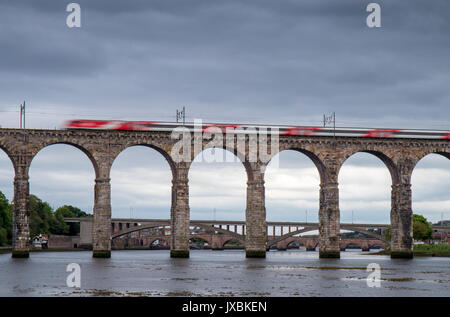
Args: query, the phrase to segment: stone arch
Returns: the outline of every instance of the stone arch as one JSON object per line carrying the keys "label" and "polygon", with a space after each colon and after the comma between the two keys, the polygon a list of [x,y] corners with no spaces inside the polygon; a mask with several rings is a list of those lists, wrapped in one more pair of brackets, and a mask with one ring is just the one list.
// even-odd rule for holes
{"label": "stone arch", "polygon": [[[242,204],[243,210],[245,210],[246,192],[246,186],[253,178],[253,173],[252,164],[246,161],[242,161],[237,152],[236,151],[232,151],[224,146],[222,147],[206,146],[194,156],[192,161],[189,167],[188,173],[188,177],[191,181],[193,163],[197,157],[200,157],[206,151],[213,149],[218,149],[224,153],[224,154],[229,153],[233,155],[237,160],[233,162],[227,162],[230,163],[237,164],[232,167],[236,170],[239,169],[239,173],[241,170],[241,163],[244,168],[245,173],[247,177],[247,182],[243,183],[244,187],[242,193],[243,199]],[[198,197],[195,195],[191,196],[192,190],[196,190],[196,182],[190,183],[189,187],[190,193],[189,201],[195,201]],[[199,163],[198,167],[203,163],[202,166],[203,168],[206,162],[196,162],[194,163]],[[191,206],[191,211],[194,210],[194,214],[197,210],[197,208],[192,208]],[[211,163],[219,164],[222,162],[212,162]],[[235,179],[242,179],[240,175]],[[238,200],[241,202],[241,199]]]}
{"label": "stone arch", "polygon": [[68,145],[76,148],[83,152],[89,159],[91,162],[93,166],[96,178],[100,177],[100,172],[99,165],[93,154],[84,146],[80,144],[74,142],[66,141],[57,141],[55,142],[49,142],[44,144],[40,147],[32,151],[31,158],[29,164],[27,168],[28,169],[30,168],[33,161],[37,155],[39,153],[44,149],[50,146],[59,144]]}
{"label": "stone arch", "polygon": [[326,165],[324,163],[313,151],[305,149],[305,148],[297,146],[287,146],[289,147],[282,148],[276,153],[273,154],[271,158],[267,164],[268,165],[273,158],[277,155],[278,155],[282,152],[291,150],[297,152],[301,153],[305,155],[313,162],[317,169],[319,173],[321,183],[327,183],[330,178]]}
{"label": "stone arch", "polygon": [[367,153],[372,155],[376,157],[381,160],[388,169],[391,175],[392,185],[400,184],[400,175],[397,167],[392,158],[386,154],[381,151],[377,150],[365,149],[358,149],[350,152],[345,153],[340,162],[338,169],[337,176],[338,180],[340,170],[344,164],[349,158],[358,153]]}
{"label": "stone arch", "polygon": [[11,152],[8,147],[9,146],[6,146],[1,143],[0,144],[0,150],[4,152],[10,161],[13,167],[14,171],[16,171],[17,165],[16,161],[13,158],[13,156]]}
{"label": "stone arch", "polygon": [[[200,155],[202,155],[206,150],[215,149],[219,149],[230,153],[234,155],[242,164],[243,165],[247,175],[247,180],[251,182],[254,178],[253,171],[251,164],[251,163],[246,160],[243,161],[241,158],[245,157],[243,153],[240,152],[235,149],[234,150],[226,147],[225,145],[221,147],[211,146],[207,146],[209,145],[203,147],[201,151],[197,153],[193,153],[192,162]],[[190,168],[192,164],[190,164],[189,168],[189,172],[190,172]]]}
{"label": "stone arch", "polygon": [[415,162],[413,167],[412,168],[412,172],[416,167],[419,162],[426,157],[430,155],[435,154],[440,155],[450,160],[450,150],[449,150],[436,149],[424,152],[423,152],[418,156],[416,161]]}
{"label": "stone arch", "polygon": [[171,170],[173,179],[175,179],[177,171],[176,172],[176,167],[175,163],[169,153],[165,151],[162,147],[157,146],[153,144],[145,143],[141,142],[137,142],[135,143],[127,144],[127,145],[121,148],[114,153],[111,157],[111,168],[114,164],[114,163],[119,155],[129,148],[134,147],[141,146],[149,148],[155,150],[163,156],[169,165],[169,166]]}
{"label": "stone arch", "polygon": [[[413,165],[410,172],[410,179],[412,195],[411,200],[411,209],[415,212],[425,213],[428,212],[427,207],[419,211],[416,204],[420,203],[421,200],[416,197],[420,197],[421,191],[417,190],[427,182],[417,182],[417,177],[413,182],[413,177],[414,173],[418,168],[419,163],[431,157],[435,156],[439,156],[438,159],[443,160],[447,159],[450,160],[450,150],[444,149],[430,149],[432,150],[425,151],[421,153],[417,157],[417,159]],[[437,199],[432,197],[431,201],[436,202],[441,201],[447,201],[449,197],[446,190],[445,195],[442,195]],[[447,167],[450,166],[450,161],[445,164],[445,170],[447,173]],[[431,186],[430,188],[436,192],[437,187]],[[446,212],[445,206],[441,212]],[[445,186],[446,182],[443,185]],[[435,178],[432,179],[435,180]]]}
{"label": "stone arch", "polygon": [[[159,210],[163,210],[169,213],[174,207],[176,202],[174,198],[174,188],[170,189],[179,172],[175,163],[170,155],[162,145],[149,143],[148,141],[137,140],[136,142],[130,141],[121,145],[112,151],[110,157],[110,174],[117,171],[118,157],[130,149],[135,149],[148,151],[148,148],[150,153],[135,154],[133,157],[151,157],[153,162],[157,165],[162,157],[164,162],[157,170],[168,173],[163,175],[164,179],[164,184],[169,186],[169,189],[162,194],[161,199],[163,202]],[[120,178],[115,177],[111,179],[111,214],[114,216],[119,208],[113,208],[121,200],[115,200],[120,196],[116,190],[117,186],[120,182]],[[125,170],[129,171],[130,165],[127,163]],[[170,170],[171,180],[167,170],[167,164]],[[133,197],[135,199],[140,195],[135,193]],[[143,179],[146,183],[148,178]],[[132,176],[138,176],[138,174],[133,174]],[[156,157],[152,157],[152,155],[156,155]],[[116,171],[114,169],[116,163]],[[143,165],[135,165],[139,167]],[[129,205],[133,205],[132,201]]]}

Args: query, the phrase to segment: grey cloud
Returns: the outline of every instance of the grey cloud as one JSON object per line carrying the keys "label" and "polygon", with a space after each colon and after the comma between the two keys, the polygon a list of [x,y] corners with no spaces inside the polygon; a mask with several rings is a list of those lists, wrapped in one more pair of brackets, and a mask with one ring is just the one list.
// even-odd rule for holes
{"label": "grey cloud", "polygon": [[[450,101],[450,37],[449,1],[444,0],[422,1],[378,1],[382,7],[382,29],[370,29],[365,26],[367,1],[221,0],[96,1],[78,0],[82,8],[82,29],[69,29],[65,25],[67,3],[55,0],[0,2],[0,126],[17,127],[17,105],[26,98],[29,112],[28,127],[52,128],[69,118],[173,120],[174,109],[188,105],[188,119],[201,118],[207,121],[249,122],[283,124],[319,124],[323,113],[337,111],[338,125],[351,126],[433,128],[449,129]],[[48,150],[55,155],[47,160],[43,155],[33,163],[31,172],[51,170],[56,161],[67,163],[70,171],[84,170],[93,172],[87,158],[77,160],[67,151],[54,148]],[[114,169],[125,171],[130,167],[152,165],[156,170],[168,171],[163,158],[142,152],[127,152],[118,158]],[[310,160],[298,153],[282,154],[281,168],[315,168]],[[364,166],[385,168],[378,159],[363,156],[348,160],[345,166]],[[271,216],[289,217],[295,209],[272,207]],[[421,199],[446,199],[442,190],[424,193]],[[442,162],[428,162],[423,166],[441,169],[449,168]],[[200,216],[210,213],[207,208],[192,211]],[[126,209],[126,201],[115,200],[115,205]],[[149,210],[136,208],[136,213],[145,214]],[[90,197],[93,188],[87,188],[85,196]],[[220,171],[220,167],[211,165],[213,172]],[[160,207],[148,207],[156,213]],[[236,215],[242,215],[241,211],[231,210]]]}
{"label": "grey cloud", "polygon": [[[7,71],[28,72],[40,77],[41,85],[59,84],[57,88],[42,95],[36,93],[29,96],[37,102],[46,99],[71,105],[81,112],[89,104],[98,109],[119,109],[124,104],[134,104],[134,110],[148,104],[153,111],[159,106],[187,103],[193,116],[210,118],[215,120],[267,122],[268,117],[277,123],[295,123],[303,119],[319,118],[321,113],[334,110],[347,122],[354,122],[368,116],[381,123],[386,115],[408,118],[410,126],[422,124],[415,117],[419,115],[430,121],[438,119],[437,113],[446,111],[449,94],[442,83],[447,82],[449,61],[444,57],[449,54],[448,21],[443,13],[448,5],[443,0],[427,7],[421,1],[397,3],[383,1],[383,27],[379,30],[369,30],[364,24],[366,2],[345,2],[245,1],[149,1],[109,2],[96,1],[80,2],[86,22],[81,30],[70,30],[62,24],[65,13],[52,8],[52,1],[44,1],[42,5],[22,6],[19,11],[31,12],[33,21],[47,20],[46,27],[36,31],[34,42],[26,37],[22,39],[23,51],[12,45],[9,51],[19,52],[2,59],[10,61]],[[221,110],[224,106],[233,108],[236,115],[230,116]],[[48,50],[33,50],[37,43],[47,43]],[[11,88],[18,84],[11,74]],[[62,83],[57,74],[66,76]]]}

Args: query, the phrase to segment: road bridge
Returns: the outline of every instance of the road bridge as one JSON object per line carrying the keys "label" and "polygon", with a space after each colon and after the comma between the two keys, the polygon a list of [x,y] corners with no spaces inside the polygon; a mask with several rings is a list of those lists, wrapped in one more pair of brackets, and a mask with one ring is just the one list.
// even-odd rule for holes
{"label": "road bridge", "polygon": [[[133,245],[147,246],[157,240],[165,241],[166,245],[170,246],[171,236],[170,219],[145,219],[123,218],[111,218],[113,246],[116,240],[134,239]],[[266,249],[275,248],[282,250],[287,248],[291,243],[298,242],[302,244],[309,250],[314,250],[318,247],[319,239],[315,233],[319,228],[319,223],[303,222],[267,222],[267,232]],[[242,221],[208,220],[191,220],[189,227],[189,239],[199,237],[206,241],[212,249],[223,249],[225,244],[231,240],[240,242],[245,247],[246,235],[246,222]],[[369,238],[340,238],[339,245],[341,251],[351,244],[359,246],[365,251],[374,246],[389,247],[389,242],[384,239],[384,231],[390,226],[386,224],[373,224],[341,223],[341,231],[347,231],[361,233]],[[92,247],[92,235],[93,217],[83,218],[64,218],[67,223],[75,222],[80,223],[80,246]],[[434,231],[450,234],[450,226],[432,226]],[[125,241],[115,243],[117,247],[124,247]],[[148,234],[140,234],[148,231]],[[300,236],[308,233],[308,236]]]}

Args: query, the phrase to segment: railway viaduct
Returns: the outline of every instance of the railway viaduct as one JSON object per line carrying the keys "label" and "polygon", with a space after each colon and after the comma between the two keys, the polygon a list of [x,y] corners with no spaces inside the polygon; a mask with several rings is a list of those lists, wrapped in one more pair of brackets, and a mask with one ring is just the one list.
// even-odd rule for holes
{"label": "railway viaduct", "polygon": [[[158,131],[73,130],[0,129],[0,147],[10,158],[15,170],[14,188],[13,235],[13,257],[29,257],[29,170],[32,160],[41,149],[54,144],[67,144],[78,148],[88,156],[95,171],[93,241],[93,257],[110,257],[111,247],[111,213],[110,170],[115,158],[128,147],[140,145],[152,148],[162,154],[168,162],[172,172],[171,241],[171,257],[189,257],[189,194],[188,173],[192,160],[201,150],[219,146],[204,138],[196,139],[195,135],[191,138],[190,153],[182,153],[191,156],[190,162],[180,161],[171,153],[179,140],[173,138],[170,132]],[[347,158],[358,152],[365,152],[375,155],[387,166],[392,179],[391,204],[391,257],[411,258],[413,244],[412,231],[411,184],[412,171],[419,160],[428,154],[435,153],[450,158],[450,140],[399,138],[368,138],[333,136],[284,135],[279,137],[276,151],[267,145],[267,153],[270,158],[285,150],[295,150],[305,154],[313,161],[320,175],[319,224],[319,257],[340,257],[339,237],[340,225],[338,175],[341,167]],[[272,136],[259,136],[257,141],[248,135],[244,136],[246,142],[243,148],[238,143],[239,136],[235,135],[221,147],[235,154],[241,161],[247,173],[247,191],[245,248],[247,257],[265,257],[267,234],[265,201],[264,172],[268,162],[251,159],[250,146],[261,147],[261,141],[267,141],[266,145],[272,142]],[[204,146],[200,150],[194,146],[195,140]]]}

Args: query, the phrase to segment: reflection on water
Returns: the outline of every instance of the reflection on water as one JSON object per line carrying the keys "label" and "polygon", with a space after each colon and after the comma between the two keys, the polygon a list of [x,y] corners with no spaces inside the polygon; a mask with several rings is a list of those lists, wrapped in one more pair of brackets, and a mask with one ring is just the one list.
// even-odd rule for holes
{"label": "reflection on water", "polygon": [[[0,296],[38,296],[47,295],[70,296],[140,296],[145,295],[168,296],[218,296],[222,295],[231,296],[450,296],[450,258],[416,258],[412,260],[391,259],[387,256],[374,255],[358,252],[341,252],[341,259],[318,259],[318,252],[304,252],[296,250],[267,252],[267,259],[246,259],[243,250],[212,251],[208,250],[191,250],[191,257],[187,259],[170,259],[168,250],[136,251],[113,251],[111,259],[93,259],[90,252],[48,252],[32,253],[29,259],[12,259],[10,254],[0,254]],[[70,263],[78,263],[81,267],[81,289],[66,287],[66,266]],[[365,270],[369,263],[378,263],[381,268],[381,288],[371,288],[367,286],[366,279],[370,273]]]}

